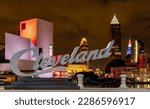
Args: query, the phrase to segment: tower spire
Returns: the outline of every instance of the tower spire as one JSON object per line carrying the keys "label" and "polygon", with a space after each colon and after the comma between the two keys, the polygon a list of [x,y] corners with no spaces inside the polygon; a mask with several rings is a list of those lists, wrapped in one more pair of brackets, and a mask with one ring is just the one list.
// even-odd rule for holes
{"label": "tower spire", "polygon": [[132,47],[131,44],[131,40],[129,36],[129,40],[128,47]]}
{"label": "tower spire", "polygon": [[115,14],[114,15],[112,21],[111,19],[111,24],[119,24],[119,22]]}
{"label": "tower spire", "polygon": [[129,41],[127,51],[127,55],[131,55],[131,46],[132,48],[131,43],[131,39],[129,37]]}

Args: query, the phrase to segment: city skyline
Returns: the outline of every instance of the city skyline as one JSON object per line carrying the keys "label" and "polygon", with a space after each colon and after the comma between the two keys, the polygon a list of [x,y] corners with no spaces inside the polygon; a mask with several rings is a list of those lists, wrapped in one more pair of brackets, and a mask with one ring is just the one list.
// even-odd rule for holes
{"label": "city skyline", "polygon": [[[54,54],[60,54],[71,53],[73,48],[79,45],[81,39],[84,37],[86,38],[89,44],[89,49],[100,49],[104,47],[111,39],[109,35],[109,28],[111,20],[114,14],[115,13],[121,25],[122,41],[122,50],[123,58],[125,57],[128,44],[128,40],[129,36],[132,40],[137,39],[142,39],[145,43],[145,53],[150,51],[148,40],[150,34],[148,33],[150,23],[149,18],[148,12],[150,9],[148,5],[150,4],[148,0],[144,0],[145,2],[141,0],[133,1],[129,0],[125,1],[117,0],[103,0],[99,1],[97,0],[91,1],[93,0],[83,1],[78,1],[73,0],[69,1],[59,0],[49,2],[48,0],[44,0],[42,6],[39,1],[32,0],[30,1],[25,1],[23,6],[21,5],[22,1],[15,0],[14,2],[9,2],[9,0],[1,1],[2,6],[0,11],[1,15],[0,20],[1,25],[0,26],[1,30],[0,31],[0,42],[4,44],[4,36],[5,32],[16,33],[17,30],[19,30],[18,22],[21,20],[25,20],[30,18],[37,17],[54,23]],[[105,60],[101,60],[97,62],[92,62],[95,66],[100,67]],[[131,11],[130,7],[134,8]],[[40,8],[45,7],[44,10]]]}

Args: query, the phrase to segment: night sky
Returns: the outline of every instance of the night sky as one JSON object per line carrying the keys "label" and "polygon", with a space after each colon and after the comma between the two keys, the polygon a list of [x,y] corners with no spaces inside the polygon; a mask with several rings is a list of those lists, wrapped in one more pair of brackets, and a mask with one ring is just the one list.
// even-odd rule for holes
{"label": "night sky", "polygon": [[[110,21],[115,13],[121,25],[122,39],[122,53],[124,58],[127,47],[128,39],[130,36],[132,40],[137,39],[142,39],[145,43],[145,52],[150,53],[150,44],[149,40],[150,34],[150,0],[0,0],[0,42],[4,44],[4,33],[9,32],[17,35],[19,28],[19,21],[37,17],[38,18],[49,21],[54,23],[54,53],[57,54],[71,53],[74,47],[79,45],[81,38],[86,37],[89,44],[89,49],[100,49],[106,46],[110,40],[109,31]],[[98,67],[103,68],[102,64],[103,65],[107,63],[106,59],[102,59],[104,60],[99,60],[92,62],[91,67]]]}

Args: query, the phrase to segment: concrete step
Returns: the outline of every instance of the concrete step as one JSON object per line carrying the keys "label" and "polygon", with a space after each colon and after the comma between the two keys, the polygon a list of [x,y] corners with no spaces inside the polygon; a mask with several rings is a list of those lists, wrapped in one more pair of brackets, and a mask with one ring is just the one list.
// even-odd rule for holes
{"label": "concrete step", "polygon": [[64,82],[60,81],[35,81],[29,82],[25,81],[27,82],[23,81],[19,81],[11,83],[11,85],[74,85],[73,82],[65,81]]}
{"label": "concrete step", "polygon": [[48,85],[50,86],[46,85],[34,85],[36,86],[32,85],[34,86],[29,85],[31,86],[27,86],[23,85],[25,86],[21,85],[14,86],[12,85],[8,85],[10,86],[6,86],[5,89],[10,90],[15,90],[13,89],[18,90],[68,90],[79,89],[79,87],[74,85],[70,86],[69,84],[69,86],[65,85],[66,86],[62,85]]}
{"label": "concrete step", "polygon": [[32,78],[30,77],[31,78],[27,77],[24,78],[21,77],[16,80],[18,81],[29,81],[27,82],[32,81],[57,81],[55,80],[60,81],[66,81],[68,79],[66,78]]}
{"label": "concrete step", "polygon": [[44,90],[49,89],[49,90],[53,89],[51,90],[56,89],[78,89],[80,88],[71,81],[67,81],[69,80],[66,78],[33,78],[29,77],[31,78],[27,77],[29,78],[25,77],[26,78],[20,77],[22,78],[17,78],[19,79],[15,82],[14,82],[10,85],[3,87],[6,89],[10,89],[8,90],[14,89],[27,90],[25,89],[29,90],[27,89],[32,90],[32,89],[35,90]]}

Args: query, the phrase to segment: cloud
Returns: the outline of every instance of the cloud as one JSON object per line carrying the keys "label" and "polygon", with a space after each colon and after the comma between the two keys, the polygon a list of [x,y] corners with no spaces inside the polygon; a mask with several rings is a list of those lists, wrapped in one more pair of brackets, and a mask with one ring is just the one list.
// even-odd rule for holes
{"label": "cloud", "polygon": [[[122,45],[123,55],[124,58],[129,36],[133,39],[141,39],[145,41],[145,46],[146,52],[150,52],[149,44],[148,42],[150,34],[149,32],[150,24],[149,16],[150,10],[150,0],[52,0],[13,0],[1,0],[0,3],[0,42],[4,42],[4,33],[6,32],[17,33],[19,28],[19,24],[20,20],[24,20],[36,17],[55,23],[54,24],[55,53],[57,54],[66,53],[70,53],[75,46],[79,45],[80,41],[82,37],[86,37],[88,41],[90,49],[98,48],[100,49],[106,46],[111,39],[109,35],[109,25],[114,13],[116,14],[121,24],[122,38],[123,47]],[[98,66],[103,63],[99,61],[94,64]]]}

